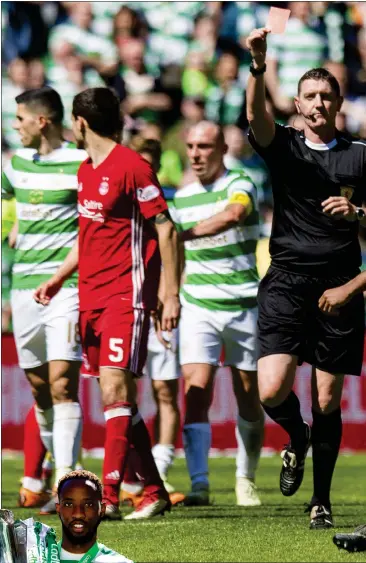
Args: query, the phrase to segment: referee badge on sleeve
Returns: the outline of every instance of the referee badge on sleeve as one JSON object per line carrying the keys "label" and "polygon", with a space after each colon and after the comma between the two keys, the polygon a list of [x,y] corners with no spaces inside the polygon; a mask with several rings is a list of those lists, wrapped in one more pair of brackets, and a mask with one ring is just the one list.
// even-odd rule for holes
{"label": "referee badge on sleeve", "polygon": [[353,196],[354,190],[352,187],[342,186],[340,188],[340,192],[342,197],[346,197],[349,200],[351,200],[352,196]]}

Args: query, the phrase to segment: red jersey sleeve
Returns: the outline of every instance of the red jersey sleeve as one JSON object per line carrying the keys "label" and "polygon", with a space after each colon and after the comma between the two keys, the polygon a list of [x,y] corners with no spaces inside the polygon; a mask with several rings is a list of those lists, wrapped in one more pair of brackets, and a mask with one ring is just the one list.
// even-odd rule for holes
{"label": "red jersey sleeve", "polygon": [[142,157],[138,164],[138,168],[134,170],[134,183],[135,199],[141,213],[145,219],[149,219],[162,212],[166,211],[168,207],[164,197],[163,192],[156,176],[148,162],[147,163]]}

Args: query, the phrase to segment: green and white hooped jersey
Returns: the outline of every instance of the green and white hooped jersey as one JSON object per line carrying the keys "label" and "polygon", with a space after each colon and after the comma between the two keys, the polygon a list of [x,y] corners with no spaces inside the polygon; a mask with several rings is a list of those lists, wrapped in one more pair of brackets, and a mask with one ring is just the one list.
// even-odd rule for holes
{"label": "green and white hooped jersey", "polygon": [[[32,149],[19,149],[5,167],[2,176],[2,198],[16,197],[16,214],[18,222],[18,231],[12,276],[12,289],[34,289],[53,275],[69,253],[77,236],[78,226],[77,197],[77,172],[81,162],[87,158],[87,153],[72,147],[71,143],[64,143],[62,147],[45,156],[40,156]],[[65,282],[64,287],[77,287],[77,274],[75,273]]]}
{"label": "green and white hooped jersey", "polygon": [[278,64],[278,82],[281,94],[291,98],[297,94],[298,81],[305,72],[310,69],[320,67],[323,63],[326,57],[326,52],[327,42],[325,34],[319,32],[295,18],[290,18],[287,24],[285,33],[282,35],[270,34],[268,38],[268,45],[267,58],[276,60]]}
{"label": "green and white hooped jersey", "polygon": [[[87,559],[90,563],[133,563],[133,561],[127,558],[102,544],[98,542],[95,545],[97,549],[94,551],[97,551],[90,561]],[[69,554],[61,548],[60,551],[60,563],[75,563],[78,561],[82,562],[83,556],[85,561],[85,556],[81,555],[77,556],[73,554]]]}
{"label": "green and white hooped jersey", "polygon": [[219,234],[185,242],[185,280],[181,292],[183,302],[215,311],[239,311],[255,307],[259,280],[256,264],[256,247],[259,234],[259,218],[256,189],[249,177],[241,170],[228,171],[211,186],[203,186],[197,181],[177,191],[170,209],[171,214],[179,232],[186,230],[224,210],[229,203],[237,201],[248,195],[252,204],[252,210],[242,225],[231,228]]}

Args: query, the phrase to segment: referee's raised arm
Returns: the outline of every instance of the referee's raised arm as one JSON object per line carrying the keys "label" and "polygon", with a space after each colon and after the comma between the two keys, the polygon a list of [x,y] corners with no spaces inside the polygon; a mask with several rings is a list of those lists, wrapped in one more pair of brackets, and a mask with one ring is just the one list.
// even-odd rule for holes
{"label": "referee's raised arm", "polygon": [[266,68],[265,62],[267,46],[266,40],[267,34],[271,31],[267,28],[260,28],[252,30],[246,41],[246,45],[252,56],[252,62],[250,66],[250,74],[248,79],[246,96],[247,100],[247,118],[256,141],[260,146],[265,148],[270,145],[275,135],[275,124],[272,118],[266,109],[265,98],[265,84],[264,75]]}

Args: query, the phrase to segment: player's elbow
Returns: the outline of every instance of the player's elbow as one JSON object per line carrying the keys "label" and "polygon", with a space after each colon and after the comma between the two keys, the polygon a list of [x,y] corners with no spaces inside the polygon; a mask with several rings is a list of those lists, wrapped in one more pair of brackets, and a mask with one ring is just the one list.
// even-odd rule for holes
{"label": "player's elbow", "polygon": [[174,223],[169,220],[163,223],[164,224],[157,225],[157,229],[159,241],[163,242],[166,241],[174,241],[178,242],[178,236]]}
{"label": "player's elbow", "polygon": [[231,206],[226,210],[228,223],[230,227],[239,225],[239,224],[243,222],[243,221],[247,215],[247,208],[241,205],[234,205],[236,206]]}

